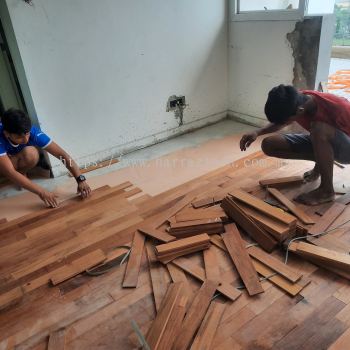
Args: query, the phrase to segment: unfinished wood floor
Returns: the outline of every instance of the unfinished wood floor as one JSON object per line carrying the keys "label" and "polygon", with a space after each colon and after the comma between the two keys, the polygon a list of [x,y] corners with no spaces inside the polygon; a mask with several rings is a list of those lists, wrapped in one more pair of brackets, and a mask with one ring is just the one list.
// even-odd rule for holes
{"label": "unfinished wood floor", "polygon": [[[93,277],[81,274],[53,287],[48,285],[51,273],[63,265],[98,249],[108,256],[115,247],[130,244],[136,226],[152,215],[171,206],[174,200],[188,191],[201,187],[203,192],[222,188],[233,183],[238,187],[252,188],[258,185],[258,179],[300,174],[307,170],[304,162],[277,162],[258,153],[159,195],[151,198],[129,184],[120,185],[118,198],[112,197],[97,201],[103,191],[114,191],[106,188],[95,193],[93,211],[88,204],[75,211],[72,203],[49,218],[46,211],[40,217],[33,215],[0,225],[0,299],[8,296],[5,292],[14,292],[13,301],[0,311],[0,349],[47,349],[49,335],[66,328],[66,349],[133,349],[138,347],[131,324],[132,319],[145,331],[156,313],[146,252],[142,256],[140,273],[137,288],[121,288],[126,265],[117,266],[104,275]],[[214,349],[326,349],[337,340],[339,345],[333,349],[350,349],[349,337],[350,321],[350,289],[349,281],[290,254],[289,265],[311,279],[311,283],[294,299],[268,281],[263,282],[264,293],[250,297],[245,290],[235,302],[226,301],[226,309],[214,340]],[[239,285],[237,272],[228,256],[221,249],[211,246],[218,260],[218,268],[221,275],[235,286]],[[334,168],[337,188],[341,189],[348,184],[349,172],[345,169]],[[344,246],[350,243],[350,223],[331,233],[344,242]],[[312,188],[318,184],[307,184],[297,189],[293,188],[282,191],[290,198],[303,190]],[[193,296],[201,285],[187,274],[185,279]],[[350,207],[333,223],[334,227],[350,218]],[[203,253],[194,253],[191,259],[204,267]],[[314,212],[320,207],[304,208],[305,212],[316,221],[318,217]],[[282,252],[278,250],[272,254],[282,257]],[[170,275],[165,276],[170,283]]]}

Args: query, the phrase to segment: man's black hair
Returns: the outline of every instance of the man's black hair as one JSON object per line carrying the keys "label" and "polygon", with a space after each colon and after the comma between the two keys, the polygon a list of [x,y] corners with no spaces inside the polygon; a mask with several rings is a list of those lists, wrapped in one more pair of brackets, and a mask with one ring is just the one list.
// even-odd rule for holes
{"label": "man's black hair", "polygon": [[21,110],[11,108],[6,111],[2,114],[1,121],[3,126],[3,130],[13,134],[22,135],[27,133],[30,132],[32,124],[30,119],[28,115],[24,112]]}
{"label": "man's black hair", "polygon": [[265,105],[265,113],[268,119],[271,123],[278,124],[284,124],[289,118],[297,113],[297,108],[303,104],[307,100],[306,96],[299,93],[297,89],[290,85],[280,85],[275,87],[269,92],[267,101]]}

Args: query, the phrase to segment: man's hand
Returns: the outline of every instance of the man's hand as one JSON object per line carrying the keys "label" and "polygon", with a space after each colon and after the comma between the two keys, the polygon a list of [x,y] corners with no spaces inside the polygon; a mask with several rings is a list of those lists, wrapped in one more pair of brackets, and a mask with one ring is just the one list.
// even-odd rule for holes
{"label": "man's hand", "polygon": [[44,202],[47,207],[56,208],[59,206],[56,198],[58,198],[59,197],[55,194],[51,192],[44,190],[43,191],[39,193],[39,196]]}
{"label": "man's hand", "polygon": [[77,193],[79,193],[83,199],[86,198],[91,195],[91,190],[89,186],[86,181],[81,181],[83,182],[78,183]]}
{"label": "man's hand", "polygon": [[247,148],[257,139],[258,135],[258,133],[256,132],[250,132],[252,133],[248,133],[244,135],[243,135],[240,141],[240,147],[241,151],[246,151]]}

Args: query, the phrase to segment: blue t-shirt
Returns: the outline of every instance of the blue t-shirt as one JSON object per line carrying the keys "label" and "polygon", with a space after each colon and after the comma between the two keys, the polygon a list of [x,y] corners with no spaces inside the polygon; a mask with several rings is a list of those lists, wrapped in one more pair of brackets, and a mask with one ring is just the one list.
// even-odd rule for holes
{"label": "blue t-shirt", "polygon": [[0,156],[9,155],[13,155],[18,153],[23,150],[27,146],[36,146],[43,149],[47,147],[52,141],[49,136],[42,132],[38,127],[32,126],[30,132],[30,136],[29,140],[27,144],[14,145],[6,138],[3,132],[3,127],[0,122]]}

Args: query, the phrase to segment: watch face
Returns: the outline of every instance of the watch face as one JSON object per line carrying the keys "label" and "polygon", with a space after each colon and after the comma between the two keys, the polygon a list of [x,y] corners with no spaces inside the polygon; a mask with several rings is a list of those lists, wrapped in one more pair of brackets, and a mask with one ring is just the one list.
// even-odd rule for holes
{"label": "watch face", "polygon": [[85,176],[81,175],[76,179],[80,182],[81,182],[86,180]]}

